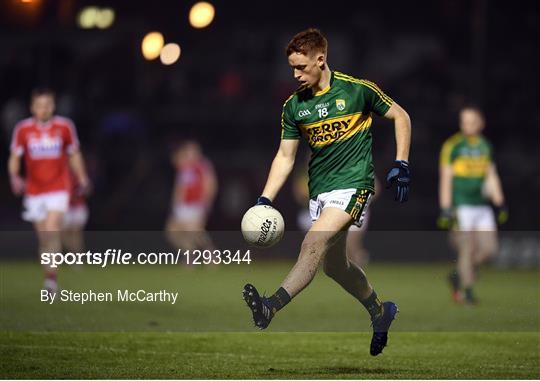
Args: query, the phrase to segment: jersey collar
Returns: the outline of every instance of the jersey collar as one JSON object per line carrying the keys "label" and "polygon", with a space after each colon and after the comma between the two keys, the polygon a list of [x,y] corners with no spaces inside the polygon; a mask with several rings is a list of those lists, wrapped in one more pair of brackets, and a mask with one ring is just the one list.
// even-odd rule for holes
{"label": "jersey collar", "polygon": [[315,93],[314,92],[314,96],[320,96],[326,94],[330,89],[333,83],[334,79],[334,73],[332,70],[331,73],[330,82],[328,86],[321,90]]}
{"label": "jersey collar", "polygon": [[53,122],[53,118],[51,116],[51,119],[44,123],[40,122],[35,118],[34,119],[35,124],[38,128],[42,129],[46,129],[52,126]]}
{"label": "jersey collar", "polygon": [[480,134],[472,136],[467,136],[460,132],[460,135],[463,140],[468,144],[472,146],[478,145],[481,139],[481,135]]}

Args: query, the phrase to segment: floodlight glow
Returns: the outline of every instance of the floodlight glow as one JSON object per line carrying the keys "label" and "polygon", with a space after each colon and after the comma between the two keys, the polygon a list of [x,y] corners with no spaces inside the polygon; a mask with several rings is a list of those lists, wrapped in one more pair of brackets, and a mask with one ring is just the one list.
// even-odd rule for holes
{"label": "floodlight glow", "polygon": [[115,13],[113,9],[109,8],[102,8],[98,13],[95,22],[95,24],[98,28],[103,29],[109,28],[114,23],[115,17]]}
{"label": "floodlight glow", "polygon": [[208,26],[213,20],[215,16],[215,9],[213,5],[207,2],[198,2],[191,7],[189,14],[189,20],[191,25],[195,28],[203,28]]}
{"label": "floodlight glow", "polygon": [[169,65],[173,64],[179,59],[181,52],[180,46],[178,44],[174,43],[167,43],[162,49],[160,54],[160,58],[161,62],[165,65]]}
{"label": "floodlight glow", "polygon": [[142,52],[145,59],[149,60],[153,60],[160,56],[160,53],[163,47],[164,43],[164,39],[163,35],[159,32],[150,32],[143,38],[141,46]]}
{"label": "floodlight glow", "polygon": [[84,7],[79,14],[78,21],[79,26],[84,29],[88,29],[93,28],[96,24],[97,16],[100,10],[96,7]]}

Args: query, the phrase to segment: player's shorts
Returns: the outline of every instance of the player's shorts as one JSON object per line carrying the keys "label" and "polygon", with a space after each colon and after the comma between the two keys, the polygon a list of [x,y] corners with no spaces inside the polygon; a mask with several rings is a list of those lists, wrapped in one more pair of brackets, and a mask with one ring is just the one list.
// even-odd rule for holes
{"label": "player's shorts", "polygon": [[356,226],[358,225],[353,224],[349,227],[349,231],[356,232],[354,231],[358,231],[365,232],[368,228],[369,219],[370,215],[370,211],[368,207],[365,208],[367,208],[364,215],[363,221],[361,226]]}
{"label": "player's shorts", "polygon": [[495,217],[492,208],[489,206],[482,205],[478,206],[474,205],[463,205],[456,207],[457,229],[460,231],[496,231],[497,227]]}
{"label": "player's shorts", "polygon": [[204,205],[198,204],[179,204],[174,207],[174,214],[173,212],[174,217],[177,222],[192,222],[199,221],[205,218],[206,214],[206,209]]}
{"label": "player's shorts", "polygon": [[302,208],[299,212],[297,216],[297,227],[302,231],[308,231],[311,227],[313,222],[311,217],[310,210],[306,208]]}
{"label": "player's shorts", "polygon": [[46,219],[48,212],[53,211],[65,213],[68,209],[69,203],[69,192],[65,191],[57,191],[55,192],[51,192],[34,195],[27,195],[24,197],[23,204],[24,210],[22,214],[23,219],[30,222],[39,222]]}
{"label": "player's shorts", "polygon": [[68,210],[64,216],[63,225],[64,229],[68,229],[73,228],[73,229],[80,228],[84,227],[86,224],[88,219],[89,213],[87,206],[83,204],[80,205],[70,206]]}
{"label": "player's shorts", "polygon": [[364,221],[368,206],[373,194],[372,190],[351,188],[347,189],[336,190],[319,194],[316,198],[310,200],[309,206],[311,218],[313,222],[319,218],[321,213],[324,208],[331,207],[337,208],[343,210],[351,216],[353,220],[353,226],[361,227]]}

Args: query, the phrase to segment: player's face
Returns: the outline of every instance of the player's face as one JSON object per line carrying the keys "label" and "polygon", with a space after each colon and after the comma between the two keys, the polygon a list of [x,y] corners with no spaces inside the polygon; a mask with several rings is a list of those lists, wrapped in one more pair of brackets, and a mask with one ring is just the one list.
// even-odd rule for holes
{"label": "player's face", "polygon": [[294,76],[301,86],[311,88],[317,85],[320,81],[325,61],[324,54],[315,53],[306,55],[298,52],[293,52],[288,58],[289,64],[293,69]]}
{"label": "player's face", "polygon": [[197,143],[193,142],[188,142],[177,149],[174,155],[172,160],[174,165],[178,167],[191,162],[199,160],[201,156],[201,151],[200,147]]}
{"label": "player's face", "polygon": [[196,143],[192,142],[185,145],[185,152],[186,160],[189,161],[197,161],[200,157],[201,153],[200,152],[200,146]]}
{"label": "player's face", "polygon": [[34,98],[31,105],[31,110],[32,114],[37,120],[41,122],[45,122],[49,120],[53,116],[54,112],[55,106],[54,98],[49,95],[41,95]]}
{"label": "player's face", "polygon": [[484,127],[484,121],[483,116],[478,113],[478,111],[471,109],[465,109],[460,112],[460,128],[462,132],[465,136],[473,136],[477,135],[481,132]]}

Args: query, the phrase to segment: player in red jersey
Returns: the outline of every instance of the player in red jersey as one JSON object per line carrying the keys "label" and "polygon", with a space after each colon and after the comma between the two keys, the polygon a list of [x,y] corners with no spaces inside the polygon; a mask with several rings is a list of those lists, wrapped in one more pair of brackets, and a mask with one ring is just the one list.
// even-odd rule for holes
{"label": "player in red jersey", "polygon": [[[79,149],[79,143],[74,124],[69,119],[54,115],[55,105],[55,93],[48,89],[37,89],[32,92],[30,108],[32,117],[19,122],[13,131],[8,169],[12,191],[16,195],[24,195],[23,203],[24,207],[23,218],[33,224],[38,237],[40,253],[47,252],[60,252],[62,247],[60,236],[64,215],[68,208],[71,185],[69,170],[72,169],[82,189],[88,189],[89,181],[82,156]],[[45,265],[45,279],[44,288],[51,292],[57,292],[56,269]],[[24,156],[26,178],[21,177],[21,160]]]}
{"label": "player in red jersey", "polygon": [[187,141],[176,149],[172,157],[172,162],[177,171],[172,203],[172,212],[166,227],[168,237],[172,244],[179,248],[186,249],[210,249],[212,244],[205,230],[208,215],[217,191],[217,179],[211,163],[202,154],[200,145],[194,141]]}

